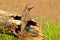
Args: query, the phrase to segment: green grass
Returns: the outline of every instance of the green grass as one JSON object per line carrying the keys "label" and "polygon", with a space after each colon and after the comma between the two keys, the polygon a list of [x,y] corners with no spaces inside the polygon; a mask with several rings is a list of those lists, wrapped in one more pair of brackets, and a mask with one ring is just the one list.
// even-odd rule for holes
{"label": "green grass", "polygon": [[45,26],[44,24],[43,26],[42,19],[41,17],[41,22],[40,27],[44,34],[44,40],[60,40],[60,23],[56,22],[55,20],[51,20],[47,19],[45,22]]}
{"label": "green grass", "polygon": [[[47,19],[45,22],[45,25],[43,25],[42,18],[42,16],[40,22],[41,22],[40,25],[40,27],[44,34],[44,40],[60,40],[60,23],[56,23],[56,21],[51,20],[53,21]],[[4,23],[0,23],[0,24],[3,28],[3,33],[4,31],[3,35],[0,31],[0,40],[19,40],[19,38],[17,38],[12,35],[5,34],[4,29],[5,24]]]}
{"label": "green grass", "polygon": [[[49,22],[47,26],[45,26],[46,28],[47,29],[43,30],[44,34],[44,39],[47,40],[58,40],[54,38],[56,37],[54,36],[56,36],[58,31],[56,29],[56,24],[52,22],[50,22],[50,24]],[[57,31],[57,32],[56,33],[56,31]]]}

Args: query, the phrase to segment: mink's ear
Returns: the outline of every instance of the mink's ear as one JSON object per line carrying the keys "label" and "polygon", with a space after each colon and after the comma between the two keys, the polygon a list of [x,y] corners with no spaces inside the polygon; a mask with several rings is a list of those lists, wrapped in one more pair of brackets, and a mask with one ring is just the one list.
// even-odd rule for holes
{"label": "mink's ear", "polygon": [[33,7],[33,5],[32,4],[29,4],[25,7],[28,8],[30,11]]}

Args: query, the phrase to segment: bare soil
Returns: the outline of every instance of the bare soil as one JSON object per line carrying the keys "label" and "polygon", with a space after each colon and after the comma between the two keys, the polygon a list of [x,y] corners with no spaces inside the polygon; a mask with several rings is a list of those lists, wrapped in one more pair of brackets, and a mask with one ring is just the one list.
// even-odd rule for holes
{"label": "bare soil", "polygon": [[32,18],[36,17],[45,16],[49,17],[51,19],[55,20],[56,19],[59,23],[60,19],[60,1],[58,0],[0,0],[0,10],[2,10],[6,11],[16,14],[20,15],[18,14],[22,14],[23,11],[26,5],[31,3],[32,5],[33,3],[34,8],[31,10],[30,15]]}

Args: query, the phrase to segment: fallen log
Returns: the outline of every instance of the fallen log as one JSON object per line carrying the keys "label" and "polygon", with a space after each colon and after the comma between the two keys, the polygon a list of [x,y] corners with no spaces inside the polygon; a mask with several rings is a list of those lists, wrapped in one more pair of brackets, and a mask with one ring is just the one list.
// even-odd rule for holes
{"label": "fallen log", "polygon": [[[9,30],[10,29],[10,31],[12,31],[12,29],[15,29],[13,30],[14,35],[15,35],[20,38],[22,37],[22,40],[24,36],[26,38],[26,36],[34,39],[34,40],[37,40],[38,39],[38,40],[43,40],[43,33],[41,31],[39,27],[39,25],[37,25],[37,23],[31,19],[30,20],[29,13],[31,9],[33,8],[33,6],[31,6],[30,4],[26,6],[25,10],[23,12],[22,16],[19,17],[19,16],[10,16],[14,18],[13,20],[10,20],[11,23],[11,25],[9,25],[9,27],[7,26],[8,29],[7,30]],[[18,21],[17,20],[18,20]],[[12,24],[13,23],[13,24]],[[15,26],[16,25],[16,26]],[[10,28],[11,28],[11,29]]]}

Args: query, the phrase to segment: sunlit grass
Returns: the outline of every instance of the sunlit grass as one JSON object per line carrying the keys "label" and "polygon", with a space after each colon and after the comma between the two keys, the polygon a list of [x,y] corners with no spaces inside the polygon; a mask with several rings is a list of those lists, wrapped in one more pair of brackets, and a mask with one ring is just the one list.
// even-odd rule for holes
{"label": "sunlit grass", "polygon": [[42,18],[41,16],[41,22],[40,27],[42,30],[44,34],[44,40],[60,40],[60,23],[58,23],[54,20],[47,19],[45,22],[45,25],[43,25]]}

